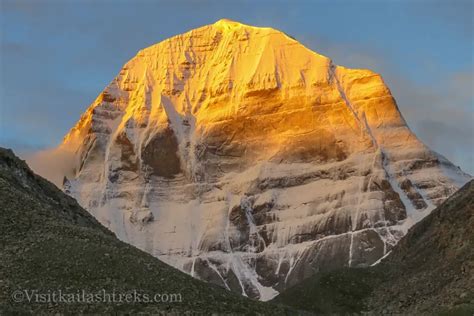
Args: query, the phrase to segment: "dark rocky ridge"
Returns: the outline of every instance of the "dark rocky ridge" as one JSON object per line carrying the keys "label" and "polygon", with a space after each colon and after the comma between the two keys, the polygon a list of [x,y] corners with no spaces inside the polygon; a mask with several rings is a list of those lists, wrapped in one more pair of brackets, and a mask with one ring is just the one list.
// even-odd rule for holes
{"label": "dark rocky ridge", "polygon": [[474,315],[474,181],[471,181],[437,208],[428,216],[409,230],[408,234],[395,246],[390,254],[379,264],[371,268],[359,269],[343,269],[315,276],[279,295],[274,301],[319,313],[360,313],[365,312],[376,315],[387,314],[418,315],[423,314]]}
{"label": "dark rocky ridge", "polygon": [[[150,255],[120,241],[107,229],[100,224],[72,198],[66,195],[49,182],[33,173],[24,162],[15,157],[12,151],[0,148],[0,315],[21,314],[60,314],[105,313],[134,314],[138,313],[153,314],[162,313],[187,314],[207,314],[216,313],[280,315],[290,313],[286,308],[250,300],[220,288],[197,280],[167,265]],[[129,293],[134,290],[151,295],[158,293],[181,293],[182,303],[151,303],[117,304],[99,303],[93,304],[15,303],[11,296],[14,290],[36,290],[40,293],[61,290],[66,293],[76,293],[83,290],[92,294],[105,289],[109,293]]]}

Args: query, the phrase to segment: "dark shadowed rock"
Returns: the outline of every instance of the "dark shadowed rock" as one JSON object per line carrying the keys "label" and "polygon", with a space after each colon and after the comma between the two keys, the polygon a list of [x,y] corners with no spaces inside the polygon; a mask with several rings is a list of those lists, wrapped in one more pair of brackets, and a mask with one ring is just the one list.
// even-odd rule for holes
{"label": "dark shadowed rock", "polygon": [[[72,198],[66,195],[51,183],[33,173],[24,162],[15,157],[12,151],[0,148],[0,315],[29,314],[35,315],[80,314],[160,314],[181,315],[222,313],[280,315],[290,313],[287,309],[269,304],[250,300],[222,288],[199,281],[167,265],[150,255],[118,240],[114,234],[100,224]],[[124,303],[41,303],[15,302],[12,298],[13,291],[36,291],[40,293],[52,293],[60,290],[64,293],[112,293],[131,294],[135,291],[141,294],[153,295],[158,294],[178,294],[174,303]]]}

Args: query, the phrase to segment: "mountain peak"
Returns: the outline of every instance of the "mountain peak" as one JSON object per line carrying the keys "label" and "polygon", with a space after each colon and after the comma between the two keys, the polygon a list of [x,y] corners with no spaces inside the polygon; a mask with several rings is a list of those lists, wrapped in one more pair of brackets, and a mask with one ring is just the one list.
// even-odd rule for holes
{"label": "mountain peak", "polygon": [[224,18],[223,18],[214,23],[215,26],[232,27],[238,27],[243,26],[243,24],[239,22],[232,20]]}
{"label": "mountain peak", "polygon": [[221,19],[214,23],[212,26],[224,32],[232,32],[242,28],[246,26],[246,25],[243,24],[229,19]]}
{"label": "mountain peak", "polygon": [[216,27],[224,31],[231,31],[241,29],[261,29],[259,30],[266,29],[270,29],[272,28],[265,27],[261,27],[250,25],[245,24],[240,22],[225,18],[224,18],[217,21],[211,26]]}
{"label": "mountain peak", "polygon": [[223,32],[223,34],[231,34],[237,32],[241,32],[245,31],[247,37],[252,37],[256,35],[259,37],[271,35],[277,35],[275,36],[283,35],[289,39],[295,40],[291,37],[290,37],[285,33],[277,29],[271,27],[246,24],[236,21],[224,18],[223,18],[210,25],[211,29],[217,30]]}
{"label": "mountain peak", "polygon": [[366,70],[355,70],[334,65],[331,60],[310,50],[278,30],[248,26],[228,19],[223,20],[171,38],[141,51],[123,67],[119,74],[99,96],[60,146],[75,154],[75,163],[65,184],[71,194],[122,238],[187,272],[249,296],[267,300],[286,287],[291,286],[310,271],[345,266],[355,267],[373,264],[390,250],[412,224],[427,214],[469,178],[420,142],[407,126],[388,88],[379,74]]}

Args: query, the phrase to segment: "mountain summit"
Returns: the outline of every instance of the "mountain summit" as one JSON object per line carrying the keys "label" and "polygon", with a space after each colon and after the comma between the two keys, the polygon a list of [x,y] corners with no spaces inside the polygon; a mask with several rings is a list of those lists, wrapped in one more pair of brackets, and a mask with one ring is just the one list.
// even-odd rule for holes
{"label": "mountain summit", "polygon": [[125,65],[66,136],[58,151],[72,153],[74,160],[65,176],[64,189],[101,222],[121,238],[195,277],[212,282],[247,296],[266,300],[315,273],[340,267],[357,267],[371,265],[389,252],[411,225],[420,220],[471,178],[444,158],[426,147],[409,129],[381,76],[369,70],[349,69],[334,64],[331,59],[316,53],[281,32],[271,28],[254,27],[227,20],[220,21],[171,38],[142,50]]}

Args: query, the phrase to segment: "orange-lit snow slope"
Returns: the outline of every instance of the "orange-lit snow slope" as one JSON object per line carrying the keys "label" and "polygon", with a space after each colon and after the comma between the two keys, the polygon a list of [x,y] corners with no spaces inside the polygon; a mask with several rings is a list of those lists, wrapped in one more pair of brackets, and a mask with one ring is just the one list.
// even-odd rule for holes
{"label": "orange-lit snow slope", "polygon": [[408,127],[381,76],[369,70],[349,69],[333,64],[331,60],[308,49],[283,33],[271,28],[254,27],[227,20],[220,21],[165,40],[141,51],[123,67],[119,74],[97,98],[66,137],[59,149],[73,153],[76,161],[65,181],[63,188],[120,238],[197,277],[251,297],[268,300],[284,289],[317,272],[344,266],[357,267],[374,264],[390,250],[412,224],[427,214],[471,177],[422,144]]}

